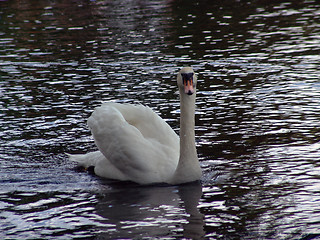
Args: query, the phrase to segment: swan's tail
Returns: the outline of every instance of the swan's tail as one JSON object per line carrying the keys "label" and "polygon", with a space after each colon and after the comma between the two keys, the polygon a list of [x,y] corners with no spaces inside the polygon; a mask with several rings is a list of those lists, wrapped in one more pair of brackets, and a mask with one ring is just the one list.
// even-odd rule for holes
{"label": "swan's tail", "polygon": [[85,168],[87,168],[91,166],[96,166],[97,162],[100,161],[105,158],[101,152],[99,151],[94,151],[96,152],[92,152],[85,154],[68,154],[67,152],[67,156],[68,156],[70,161],[77,162],[79,166],[81,166]]}

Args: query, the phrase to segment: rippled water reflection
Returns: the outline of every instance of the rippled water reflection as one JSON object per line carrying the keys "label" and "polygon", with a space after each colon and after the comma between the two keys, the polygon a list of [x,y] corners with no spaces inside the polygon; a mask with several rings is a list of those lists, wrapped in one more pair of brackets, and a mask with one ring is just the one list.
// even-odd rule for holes
{"label": "rippled water reflection", "polygon": [[[320,88],[319,79],[319,27],[320,5],[315,1],[293,1],[280,3],[276,1],[228,1],[212,3],[207,1],[48,1],[0,1],[0,160],[0,220],[1,239],[65,239],[154,238],[273,239],[310,239],[320,234],[319,127]],[[196,132],[197,147],[204,173],[202,185],[169,186],[153,186],[143,187],[128,183],[120,184],[100,179],[85,172],[76,171],[73,164],[67,161],[65,153],[82,153],[94,150],[95,146],[86,125],[86,120],[94,108],[104,101],[111,100],[149,105],[178,130],[179,106],[174,77],[181,65],[192,65],[199,74],[199,90],[197,95]]]}

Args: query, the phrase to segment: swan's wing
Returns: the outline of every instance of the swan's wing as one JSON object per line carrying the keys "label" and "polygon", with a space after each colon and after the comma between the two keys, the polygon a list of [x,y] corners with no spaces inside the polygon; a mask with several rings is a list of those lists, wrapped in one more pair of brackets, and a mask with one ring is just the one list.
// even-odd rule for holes
{"label": "swan's wing", "polygon": [[[96,144],[99,149],[112,165],[130,180],[145,184],[155,182],[164,182],[173,175],[177,165],[179,157],[179,138],[167,123],[149,108],[141,105],[136,105],[112,103],[106,103],[96,109],[88,121],[89,126],[93,135]],[[98,169],[97,174],[104,177],[110,177],[102,171],[100,175]],[[101,167],[108,168],[106,165]]]}

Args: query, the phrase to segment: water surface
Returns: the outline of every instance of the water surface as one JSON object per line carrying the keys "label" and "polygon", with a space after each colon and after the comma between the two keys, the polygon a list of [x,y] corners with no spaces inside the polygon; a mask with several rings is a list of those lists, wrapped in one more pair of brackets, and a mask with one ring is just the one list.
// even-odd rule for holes
{"label": "water surface", "polygon": [[[240,1],[211,2],[207,1],[67,1],[12,1],[0,1],[0,220],[0,235],[2,239],[153,239],[157,237],[163,239],[191,238],[202,239],[306,239],[320,237],[320,165],[319,161],[320,151],[320,86],[319,82],[320,6],[316,1]],[[69,162],[65,153],[82,153],[97,150],[85,122],[95,108],[105,101],[141,103],[149,106],[162,116],[175,130],[179,130],[179,105],[175,79],[178,68],[190,64],[198,73],[196,125],[196,139],[198,152],[204,174],[202,183],[179,186],[140,186],[130,183],[116,183],[76,170],[74,164]]]}

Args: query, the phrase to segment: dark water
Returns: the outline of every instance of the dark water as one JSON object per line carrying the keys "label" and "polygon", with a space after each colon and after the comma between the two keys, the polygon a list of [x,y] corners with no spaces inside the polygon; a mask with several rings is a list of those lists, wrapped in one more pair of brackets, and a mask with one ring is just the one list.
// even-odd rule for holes
{"label": "dark water", "polygon": [[[320,5],[315,1],[183,1],[179,0],[165,1],[62,1],[9,0],[0,2],[0,210],[0,239],[155,239],[199,238],[210,239],[320,239],[320,84],[319,80],[320,46]],[[204,174],[202,185],[195,184],[180,186],[139,186],[128,183],[115,183],[75,170],[75,165],[67,160],[65,153],[84,153],[96,149],[85,122],[95,107],[108,100],[147,104],[164,118],[178,131],[179,106],[175,80],[176,71],[183,65],[191,65],[199,74],[197,101],[196,132],[197,147]]]}

